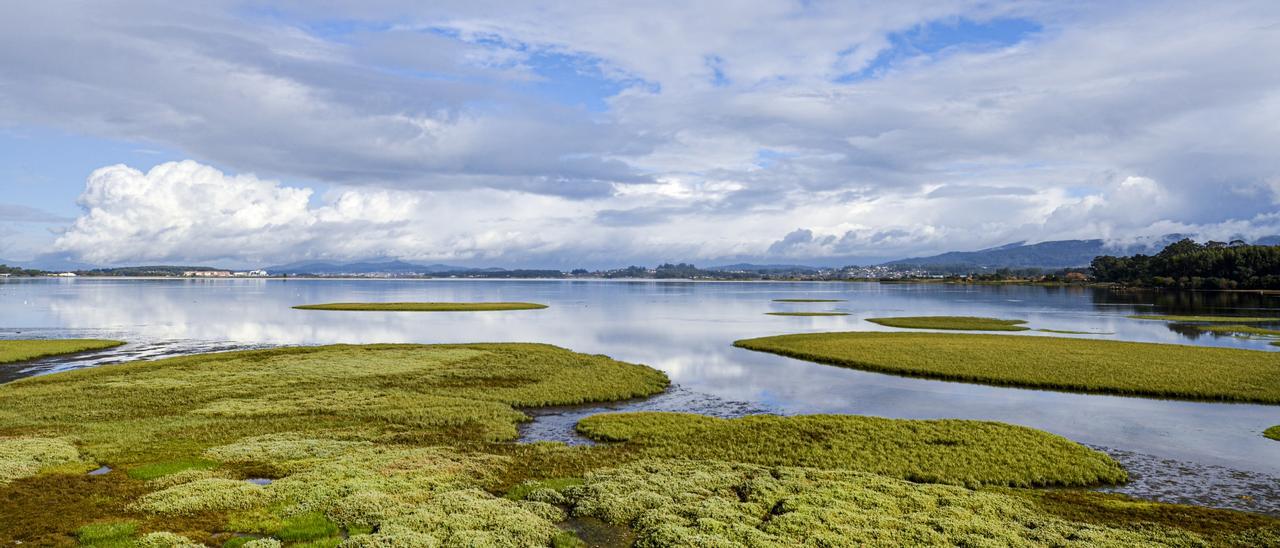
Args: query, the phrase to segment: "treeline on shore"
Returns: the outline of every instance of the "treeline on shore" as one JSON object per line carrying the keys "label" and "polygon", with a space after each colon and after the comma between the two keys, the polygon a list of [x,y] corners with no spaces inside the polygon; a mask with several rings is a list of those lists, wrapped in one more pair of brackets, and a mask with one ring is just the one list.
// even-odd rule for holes
{"label": "treeline on shore", "polygon": [[1184,239],[1168,246],[1155,255],[1138,254],[1126,257],[1098,256],[1091,262],[1091,272],[1095,281],[1128,285],[1190,289],[1280,289],[1280,246],[1250,245],[1238,240],[1229,243],[1213,241],[1201,244],[1189,239]]}

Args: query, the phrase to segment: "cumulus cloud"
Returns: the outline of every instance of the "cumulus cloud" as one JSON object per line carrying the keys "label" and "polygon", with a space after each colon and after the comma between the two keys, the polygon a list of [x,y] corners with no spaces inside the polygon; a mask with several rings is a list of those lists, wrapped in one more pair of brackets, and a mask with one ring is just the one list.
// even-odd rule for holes
{"label": "cumulus cloud", "polygon": [[[715,2],[585,6],[577,2],[383,2],[342,5],[286,2],[261,11],[255,2],[179,4],[138,0],[106,5],[68,2],[13,3],[0,10],[0,123],[48,126],[101,137],[145,140],[205,163],[169,165],[145,174],[117,166],[94,173],[81,200],[85,213],[58,240],[58,248],[100,261],[212,258],[401,256],[482,261],[597,264],[774,256],[840,262],[979,248],[1020,240],[1141,237],[1165,232],[1264,234],[1273,231],[1280,194],[1280,65],[1264,51],[1280,50],[1280,9],[1266,0],[1210,4],[1179,0],[1162,6],[1085,2]],[[1005,26],[1018,29],[1003,40],[963,36],[974,27],[995,35]],[[313,180],[336,190],[320,196],[306,188]]]}

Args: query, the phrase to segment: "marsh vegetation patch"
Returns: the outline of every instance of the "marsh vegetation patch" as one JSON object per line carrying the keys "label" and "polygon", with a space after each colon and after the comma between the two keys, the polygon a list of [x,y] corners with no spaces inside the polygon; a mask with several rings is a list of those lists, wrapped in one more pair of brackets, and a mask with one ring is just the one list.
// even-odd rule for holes
{"label": "marsh vegetation patch", "polygon": [[923,333],[840,332],[785,335],[735,341],[734,346],[823,363],[872,371],[987,384],[1139,396],[1280,404],[1280,357],[1272,352],[1223,348],[1056,337],[1026,337],[973,334]]}
{"label": "marsh vegetation patch", "polygon": [[0,364],[13,363],[33,360],[46,357],[79,353],[105,349],[123,345],[122,341],[99,339],[23,339],[21,340],[0,340]]}
{"label": "marsh vegetation patch", "polygon": [[808,298],[783,298],[781,299],[773,299],[773,302],[786,303],[823,303],[846,302],[846,299],[830,299]]}
{"label": "marsh vegetation patch", "polygon": [[[989,546],[1084,545],[1096,546],[1187,545],[1257,546],[1280,541],[1273,521],[1262,517],[1236,526],[1220,526],[1202,534],[1171,524],[1134,520],[1128,523],[1109,523],[1092,512],[1069,506],[1082,514],[1074,521],[1055,514],[1055,508],[1015,494],[918,483],[862,472],[691,460],[646,460],[588,474],[583,485],[565,490],[574,516],[588,516],[631,527],[637,535],[636,546],[922,546]],[[1092,500],[1082,503],[1090,510],[1106,504],[1146,505],[1118,497]],[[1153,515],[1169,509],[1169,505],[1155,505]]]}
{"label": "marsh vegetation patch", "polygon": [[423,312],[491,311],[504,311],[546,309],[547,305],[535,303],[518,302],[371,302],[369,303],[333,303],[302,305],[293,306],[294,309],[307,310],[352,311],[390,311]]}
{"label": "marsh vegetation patch", "polygon": [[597,441],[623,442],[647,457],[719,460],[775,466],[799,466],[868,472],[920,482],[976,486],[987,485],[1018,486],[1086,486],[1121,483],[1127,478],[1123,469],[1105,454],[1056,435],[1029,428],[994,422],[959,420],[910,420],[848,415],[816,415],[794,416],[754,415],[730,420],[693,414],[642,412],[593,415],[579,422],[578,431]]}
{"label": "marsh vegetation patch", "polygon": [[918,329],[986,331],[1024,331],[1030,329],[1020,324],[1025,324],[1025,320],[1011,320],[981,317],[955,316],[921,316],[911,317],[868,318],[867,321],[888,327]]}
{"label": "marsh vegetation patch", "polygon": [[845,312],[823,311],[819,311],[817,312],[766,312],[765,315],[782,316],[816,317],[825,316],[847,316],[850,314]]}

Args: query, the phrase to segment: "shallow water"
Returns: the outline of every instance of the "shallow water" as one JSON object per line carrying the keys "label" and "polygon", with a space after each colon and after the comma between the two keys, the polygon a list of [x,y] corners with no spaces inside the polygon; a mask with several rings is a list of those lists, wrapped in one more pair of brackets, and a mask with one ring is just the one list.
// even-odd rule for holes
{"label": "shallow water", "polygon": [[[1280,406],[1190,402],[1041,391],[906,378],[821,365],[732,347],[735,339],[795,332],[842,330],[890,330],[862,320],[892,315],[975,315],[1028,320],[1031,328],[1114,333],[1106,335],[1059,335],[1028,331],[1009,336],[1065,336],[1278,350],[1263,340],[1201,334],[1161,322],[1126,319],[1133,313],[1280,315],[1280,297],[1247,293],[1181,293],[1115,292],[1085,288],[851,283],[735,283],[623,281],[337,280],[200,280],[40,279],[0,281],[0,338],[100,337],[127,340],[130,344],[105,351],[0,367],[0,381],[55,371],[132,360],[229,349],[325,343],[531,341],[647,364],[665,371],[679,388],[663,396],[601,408],[679,410],[733,416],[750,413],[851,413],[903,418],[958,418],[996,420],[1041,428],[1109,451],[1140,478],[1120,490],[1158,498],[1279,512],[1280,443],[1261,437],[1261,430],[1280,422]],[[543,311],[426,313],[301,311],[291,305],[341,301],[415,301],[530,301],[552,305]],[[572,439],[572,422],[592,409],[547,410],[523,430],[526,439]],[[769,316],[768,311],[844,311],[850,316],[806,317]],[[846,298],[838,303],[775,303],[778,298]]]}

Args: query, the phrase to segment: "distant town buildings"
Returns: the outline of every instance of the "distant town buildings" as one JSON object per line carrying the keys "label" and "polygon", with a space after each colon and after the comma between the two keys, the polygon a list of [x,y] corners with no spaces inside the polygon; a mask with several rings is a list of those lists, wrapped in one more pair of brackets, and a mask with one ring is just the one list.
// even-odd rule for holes
{"label": "distant town buildings", "polygon": [[243,277],[267,277],[268,273],[263,270],[239,271],[213,270],[193,270],[193,271],[183,271],[183,277],[212,278]]}

